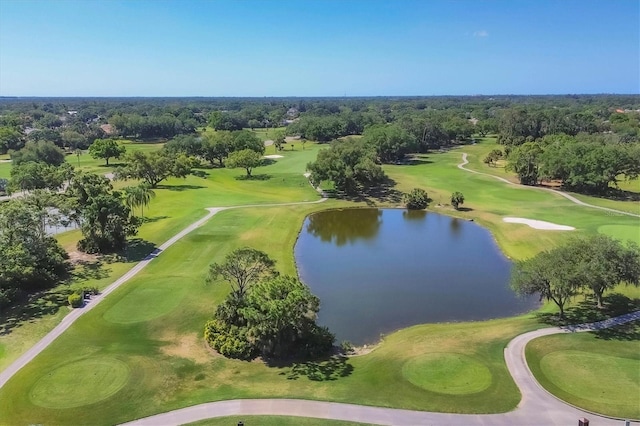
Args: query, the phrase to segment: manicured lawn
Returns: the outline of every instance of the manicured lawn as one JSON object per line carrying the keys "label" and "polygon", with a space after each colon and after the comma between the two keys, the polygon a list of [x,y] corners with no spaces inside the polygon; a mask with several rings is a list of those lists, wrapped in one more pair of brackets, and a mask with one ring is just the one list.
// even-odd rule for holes
{"label": "manicured lawn", "polygon": [[351,426],[366,425],[368,424],[343,421],[332,420],[286,416],[231,416],[205,420],[187,424],[189,426],[234,426],[242,422],[246,426],[313,426],[317,425],[322,426]]}
{"label": "manicured lawn", "polygon": [[[221,261],[232,249],[247,245],[265,251],[276,260],[281,274],[296,274],[292,249],[306,214],[323,209],[366,204],[332,200],[321,204],[272,207],[251,207],[223,211],[160,255],[158,259],[79,320],[0,390],[0,421],[11,424],[55,423],[76,424],[113,424],[203,402],[239,398],[303,398],[445,412],[486,413],[504,412],[514,409],[521,398],[504,364],[503,349],[512,337],[544,325],[536,314],[483,322],[419,325],[391,334],[372,353],[347,359],[335,358],[315,362],[266,365],[261,362],[240,362],[215,355],[205,347],[202,337],[204,323],[229,290],[225,283],[204,284],[209,263]],[[433,200],[432,210],[475,220],[490,229],[509,257],[523,258],[563,241],[570,235],[595,232],[620,233],[620,227],[638,227],[637,218],[609,216],[597,210],[580,207],[556,195],[527,188],[512,187],[488,177],[472,175],[455,167],[461,160],[462,149],[421,156],[422,164],[384,167],[401,192],[417,186],[425,188]],[[149,221],[139,230],[139,242],[130,250],[129,261],[140,256],[205,214],[204,207],[318,200],[318,196],[302,175],[307,162],[313,160],[320,145],[307,143],[304,152],[300,143],[280,153],[285,157],[255,171],[262,179],[244,180],[242,170],[206,169],[207,178],[172,179],[160,187],[148,211]],[[46,330],[22,334],[25,343],[21,350],[14,350],[10,339],[32,326],[22,324],[0,339],[0,361],[6,365]],[[517,216],[576,226],[576,232],[535,231],[527,226],[503,223],[503,216]],[[102,287],[135,264],[118,262],[104,266],[106,273],[93,278]],[[457,190],[465,193],[465,211],[456,211],[447,205],[450,193]],[[60,241],[71,249],[79,237],[77,231],[60,236]],[[50,326],[62,319],[63,308],[42,317]],[[119,371],[111,381],[100,372],[109,368]],[[89,374],[77,374],[95,368],[94,381]],[[74,388],[73,393],[61,393],[63,388]]]}
{"label": "manicured lawn", "polygon": [[[268,178],[263,180],[243,180],[244,170],[204,169],[209,175],[205,178],[190,176],[185,179],[170,179],[155,190],[156,196],[145,210],[146,221],[131,244],[124,260],[111,263],[104,262],[100,268],[79,268],[77,274],[80,278],[73,281],[71,286],[61,285],[49,291],[46,298],[19,307],[4,314],[0,319],[0,330],[11,329],[10,333],[0,334],[0,365],[0,369],[4,368],[43,336],[60,321],[68,311],[66,307],[66,297],[73,289],[83,286],[95,286],[102,289],[126,272],[158,245],[162,243],[199,218],[207,214],[205,207],[274,203],[297,201],[311,201],[319,199],[318,194],[312,189],[303,175],[306,163],[315,155],[316,146],[308,143],[305,151],[297,150],[283,153],[284,158],[275,160],[270,165],[256,169],[255,174],[263,174]],[[73,251],[81,235],[79,229],[56,236],[61,244],[69,251]],[[136,182],[115,182],[116,186],[132,185]]]}
{"label": "manicured lawn", "polygon": [[585,409],[608,415],[636,420],[640,419],[640,322],[613,329],[594,333],[582,333],[547,336],[536,339],[526,347],[526,357],[532,371],[539,382],[549,391],[560,398]]}

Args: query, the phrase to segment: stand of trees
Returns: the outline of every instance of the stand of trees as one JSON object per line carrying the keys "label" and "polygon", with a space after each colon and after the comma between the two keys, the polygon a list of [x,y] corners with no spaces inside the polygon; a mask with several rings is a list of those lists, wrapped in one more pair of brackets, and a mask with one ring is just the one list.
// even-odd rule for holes
{"label": "stand of trees", "polygon": [[310,172],[310,180],[315,186],[324,181],[331,181],[337,190],[352,194],[362,189],[370,188],[380,184],[385,181],[386,177],[381,167],[376,163],[377,157],[375,150],[362,140],[333,141],[329,148],[319,151],[316,161],[308,164],[307,168]]}
{"label": "stand of trees", "polygon": [[328,353],[332,348],[334,337],[327,329],[316,325],[315,321],[319,306],[319,299],[310,292],[308,287],[293,277],[279,276],[275,270],[275,263],[264,252],[246,247],[234,251],[227,255],[223,263],[210,265],[209,282],[221,276],[232,285],[232,292],[216,310],[213,320],[208,321],[205,326],[205,338],[212,347],[226,357],[244,359],[250,359],[260,356],[264,358],[276,358],[295,355],[304,356],[317,356]]}
{"label": "stand of trees", "polygon": [[637,245],[631,244],[624,245],[608,236],[596,235],[581,239],[574,239],[565,245],[539,254],[531,259],[517,263],[512,273],[511,286],[517,293],[525,295],[539,294],[541,298],[553,301],[559,308],[562,319],[566,303],[579,293],[586,291],[593,294],[599,308],[603,308],[603,293],[622,282],[636,286],[640,285],[640,251]]}

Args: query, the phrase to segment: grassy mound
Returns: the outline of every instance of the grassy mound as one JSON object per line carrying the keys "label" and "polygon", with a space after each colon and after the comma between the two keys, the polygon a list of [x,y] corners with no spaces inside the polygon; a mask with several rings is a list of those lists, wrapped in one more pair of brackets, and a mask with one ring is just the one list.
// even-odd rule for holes
{"label": "grassy mound", "polygon": [[468,356],[454,353],[431,353],[409,360],[403,367],[402,372],[404,377],[412,384],[433,392],[456,395],[470,394],[480,392],[488,388],[491,384],[492,379],[490,370],[482,363]]}
{"label": "grassy mound", "polygon": [[31,389],[29,393],[29,398],[32,403],[47,408],[69,408],[87,405],[109,398],[125,386],[129,378],[130,370],[126,363],[112,357],[96,357],[66,364],[57,368],[40,378]]}

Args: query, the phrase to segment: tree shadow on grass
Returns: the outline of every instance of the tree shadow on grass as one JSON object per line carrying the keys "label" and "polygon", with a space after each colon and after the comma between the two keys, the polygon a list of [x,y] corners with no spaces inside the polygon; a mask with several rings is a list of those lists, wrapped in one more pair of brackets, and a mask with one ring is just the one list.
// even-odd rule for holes
{"label": "tree shadow on grass", "polygon": [[473,209],[468,207],[458,207],[458,209],[456,210],[463,212],[468,212],[473,211]]}
{"label": "tree shadow on grass", "polygon": [[243,181],[246,180],[250,181],[252,180],[259,181],[263,181],[271,179],[272,176],[268,174],[256,174],[249,176],[245,175],[237,176],[234,179]]}
{"label": "tree shadow on grass", "polygon": [[125,163],[116,163],[110,162],[109,165],[103,164],[102,164],[97,167],[104,168],[110,168],[123,167],[127,164]]}
{"label": "tree shadow on grass", "polygon": [[141,221],[144,223],[153,223],[158,221],[161,220],[169,218],[169,216],[156,216],[152,217],[147,217],[141,218]]}
{"label": "tree shadow on grass", "polygon": [[540,322],[554,326],[561,326],[572,325],[595,322],[605,320],[609,318],[625,314],[637,310],[640,306],[640,299],[631,299],[619,293],[614,293],[603,297],[603,309],[597,308],[596,303],[592,295],[586,295],[584,299],[575,305],[565,310],[565,317],[561,320],[557,313],[540,313],[536,316]]}
{"label": "tree shadow on grass", "polygon": [[109,276],[111,270],[104,267],[104,263],[100,260],[90,262],[79,262],[74,270],[70,274],[70,282],[78,282],[85,281],[93,279],[103,279]]}
{"label": "tree shadow on grass", "polygon": [[593,332],[596,336],[597,339],[607,340],[630,341],[636,341],[640,340],[640,322],[637,321],[624,324],[614,327],[600,330]]}
{"label": "tree shadow on grass", "polygon": [[157,189],[165,189],[171,191],[175,191],[180,192],[188,190],[199,189],[207,188],[205,186],[197,185],[182,184],[180,185],[159,185],[158,184]]}
{"label": "tree shadow on grass", "polygon": [[129,240],[126,248],[124,252],[124,256],[127,262],[138,262],[147,258],[152,255],[155,257],[157,251],[155,244],[140,238],[135,238],[130,240]]}
{"label": "tree shadow on grass", "polygon": [[375,207],[381,204],[396,204],[401,203],[403,193],[395,189],[396,183],[393,179],[387,178],[384,183],[379,186],[370,188],[366,188],[355,194],[349,194],[337,191],[325,191],[326,195],[331,198],[337,198],[355,202],[362,202],[371,207]]}
{"label": "tree shadow on grass", "polygon": [[352,374],[354,367],[348,363],[348,358],[340,355],[334,355],[317,360],[283,361],[275,361],[271,360],[266,363],[272,367],[288,368],[288,371],[283,371],[278,375],[285,376],[287,380],[297,380],[301,377],[306,377],[312,381],[334,381]]}
{"label": "tree shadow on grass", "polygon": [[58,312],[60,308],[68,305],[68,297],[73,291],[70,287],[64,287],[40,292],[32,294],[21,300],[16,301],[12,307],[0,310],[0,336],[9,334],[16,328],[27,322],[34,322],[40,318],[48,315],[52,315]]}

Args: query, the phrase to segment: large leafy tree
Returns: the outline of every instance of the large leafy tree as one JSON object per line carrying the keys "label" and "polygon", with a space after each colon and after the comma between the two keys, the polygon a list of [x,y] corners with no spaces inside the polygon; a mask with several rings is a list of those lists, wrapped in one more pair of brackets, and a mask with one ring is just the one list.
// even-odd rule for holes
{"label": "large leafy tree", "polygon": [[11,155],[14,165],[18,165],[29,162],[34,162],[43,163],[54,166],[58,166],[64,162],[65,158],[64,151],[51,142],[42,140],[44,141],[32,142],[27,142],[23,148],[17,151],[12,152]]}
{"label": "large leafy tree", "polygon": [[507,170],[514,171],[518,176],[521,184],[526,185],[537,185],[539,178],[539,165],[540,157],[543,151],[539,144],[532,142],[526,142],[511,150],[508,156]]}
{"label": "large leafy tree", "polygon": [[220,167],[224,167],[224,162],[233,148],[233,137],[230,131],[217,131],[214,133],[209,133],[205,134],[202,144],[202,154],[205,159],[210,162],[213,167],[215,161],[218,161]]}
{"label": "large leafy tree", "polygon": [[264,154],[265,150],[264,144],[256,134],[250,131],[246,130],[240,130],[238,131],[232,132],[233,141],[232,142],[231,151],[239,151],[247,149],[254,151],[260,155]]}
{"label": "large leafy tree", "polygon": [[376,153],[361,140],[347,140],[343,141],[334,141],[329,148],[319,151],[316,161],[308,164],[307,169],[311,172],[310,179],[315,185],[323,181],[332,181],[336,189],[348,193],[354,193],[363,188],[369,188],[381,184],[386,177],[381,167],[376,164]]}
{"label": "large leafy tree", "polygon": [[117,169],[115,174],[118,179],[139,179],[144,181],[152,188],[156,188],[159,183],[171,177],[177,177],[184,178],[191,172],[192,164],[191,160],[184,154],[180,154],[176,156],[166,151],[161,150],[149,153],[138,151],[130,153],[125,157],[126,165]]}
{"label": "large leafy tree", "polygon": [[4,154],[10,150],[18,150],[24,146],[24,137],[23,135],[17,126],[0,126],[0,154]]}
{"label": "large leafy tree", "polygon": [[80,250],[91,253],[102,253],[121,250],[126,246],[126,237],[136,234],[139,223],[135,218],[130,216],[130,209],[124,204],[120,192],[112,190],[111,182],[105,177],[89,173],[80,173],[73,180],[67,192],[70,207],[73,212],[72,217],[76,218],[80,224],[83,238],[77,245]]}
{"label": "large leafy tree", "polygon": [[565,248],[571,252],[571,263],[582,286],[593,292],[598,308],[603,308],[603,293],[622,282],[636,286],[640,285],[640,252],[637,245],[630,244],[626,246],[606,235],[599,234],[585,238],[571,240]]}
{"label": "large leafy tree", "polygon": [[570,262],[570,250],[562,247],[548,251],[542,252],[529,260],[518,262],[512,271],[511,282],[511,288],[517,293],[523,295],[539,295],[541,299],[551,300],[557,305],[560,311],[559,317],[564,318],[564,308],[567,302],[578,293],[580,283]]}
{"label": "large leafy tree", "polygon": [[11,173],[11,179],[8,188],[12,191],[28,191],[38,189],[47,189],[55,191],[62,187],[65,177],[63,172],[67,169],[63,169],[40,162],[28,162],[12,166]]}
{"label": "large leafy tree", "polygon": [[98,159],[104,159],[107,166],[109,165],[109,159],[114,158],[118,159],[125,154],[126,150],[125,146],[118,144],[117,140],[111,139],[96,139],[89,147],[89,153],[93,158]]}
{"label": "large leafy tree", "polygon": [[413,137],[399,126],[394,124],[388,124],[384,125],[376,125],[366,128],[363,134],[363,138],[366,144],[374,147],[378,158],[382,163],[392,163],[403,159],[405,155],[414,150],[415,146],[415,141]]}
{"label": "large leafy tree", "polygon": [[215,263],[210,265],[209,274],[209,281],[213,281],[220,276],[231,284],[233,293],[240,299],[244,297],[249,287],[265,277],[276,275],[275,262],[265,253],[259,250],[248,247],[244,247],[235,250],[228,254],[222,263]]}
{"label": "large leafy tree", "polygon": [[52,286],[64,278],[68,271],[67,255],[55,238],[46,234],[46,226],[49,222],[47,204],[46,200],[32,200],[42,195],[34,194],[22,200],[12,200],[0,205],[0,308],[7,305],[16,298],[23,294]]}
{"label": "large leafy tree", "polygon": [[257,152],[253,150],[249,149],[243,149],[243,150],[232,152],[229,156],[227,162],[227,167],[232,168],[244,168],[248,177],[251,177],[253,168],[260,166],[263,163],[261,155]]}
{"label": "large leafy tree", "polygon": [[247,321],[248,335],[253,340],[262,356],[277,357],[301,351],[300,345],[315,339],[314,344],[320,343],[319,349],[330,350],[333,342],[333,336],[325,329],[320,329],[315,323],[320,303],[319,299],[313,295],[307,286],[295,278],[287,276],[279,276],[256,284],[251,290],[247,299],[247,307],[243,309],[243,314]]}

